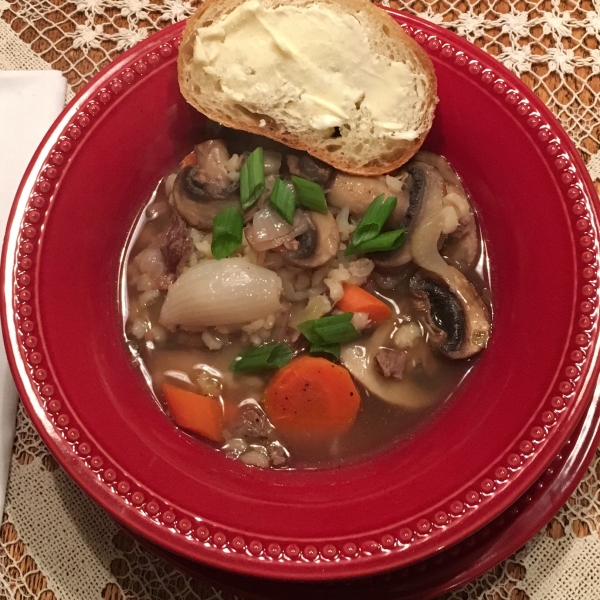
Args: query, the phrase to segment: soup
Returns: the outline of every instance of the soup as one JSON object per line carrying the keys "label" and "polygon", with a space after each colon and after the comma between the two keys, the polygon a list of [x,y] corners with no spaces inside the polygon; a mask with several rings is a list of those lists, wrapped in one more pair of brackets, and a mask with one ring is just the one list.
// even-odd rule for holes
{"label": "soup", "polygon": [[442,157],[423,151],[398,171],[383,177],[358,177],[339,172],[311,157],[259,137],[220,128],[217,135],[197,145],[176,170],[162,179],[135,225],[127,247],[122,286],[126,340],[161,407],[179,428],[250,466],[265,468],[312,468],[342,465],[368,456],[409,438],[450,396],[489,340],[491,325],[486,256],[475,214],[460,180]]}

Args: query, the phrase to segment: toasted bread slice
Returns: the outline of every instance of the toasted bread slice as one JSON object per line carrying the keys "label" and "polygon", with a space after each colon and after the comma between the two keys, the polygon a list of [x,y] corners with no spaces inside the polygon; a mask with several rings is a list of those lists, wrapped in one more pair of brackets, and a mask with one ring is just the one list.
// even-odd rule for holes
{"label": "toasted bread slice", "polygon": [[178,68],[180,88],[187,101],[208,117],[229,127],[262,135],[308,153],[342,171],[362,175],[378,175],[392,171],[406,162],[417,152],[432,124],[437,97],[435,72],[428,56],[387,13],[366,0],[206,0],[187,22],[179,52]]}

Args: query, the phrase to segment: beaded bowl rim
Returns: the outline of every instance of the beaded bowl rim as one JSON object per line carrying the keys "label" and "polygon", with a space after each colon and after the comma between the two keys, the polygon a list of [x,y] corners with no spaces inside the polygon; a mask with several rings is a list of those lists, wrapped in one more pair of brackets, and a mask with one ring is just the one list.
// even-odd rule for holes
{"label": "beaded bowl rim", "polygon": [[[482,575],[518,550],[534,535],[544,527],[570,497],[592,461],[600,441],[600,395],[595,395],[584,417],[550,465],[516,502],[479,530],[455,545],[445,549],[427,559],[390,573],[378,574],[353,582],[350,596],[347,585],[332,588],[330,584],[269,581],[266,586],[240,575],[208,570],[202,565],[190,562],[153,544],[131,532],[140,544],[185,574],[223,590],[244,597],[258,591],[265,600],[304,598],[309,584],[315,598],[334,598],[343,591],[348,600],[365,597],[367,591],[379,598],[401,598],[405,600],[421,600],[425,597],[438,597],[451,591]],[[464,549],[470,561],[466,569],[457,568],[454,559],[462,554]],[[550,503],[545,499],[548,487],[553,491]],[[435,578],[429,578],[427,574],[435,569]],[[460,563],[465,566],[464,555]]]}
{"label": "beaded bowl rim", "polygon": [[[497,513],[514,501],[545,468],[544,462],[523,476],[523,466],[543,448],[560,447],[589,403],[598,371],[598,346],[595,334],[598,319],[594,305],[595,286],[585,282],[578,324],[574,350],[564,364],[583,363],[583,376],[561,381],[546,399],[536,424],[478,485],[459,492],[446,510],[435,510],[407,526],[389,528],[384,532],[367,532],[329,541],[311,540],[257,539],[218,523],[210,523],[175,506],[142,485],[120,467],[89,435],[73,410],[48,379],[48,371],[38,367],[42,358],[36,348],[35,323],[30,319],[31,275],[38,223],[43,221],[43,208],[53,200],[53,185],[60,180],[60,169],[65,157],[84,135],[94,118],[123,90],[144,79],[144,75],[172,63],[184,24],[180,23],[163,30],[127,51],[89,82],[60,115],[40,145],[25,174],[11,211],[2,257],[4,284],[2,324],[9,361],[20,395],[41,436],[63,466],[84,490],[119,520],[142,535],[168,549],[200,561],[250,574],[289,579],[331,579],[377,572],[418,560],[462,539],[482,525],[480,508],[486,504]],[[562,173],[562,197],[579,221],[570,228],[577,229],[584,249],[578,269],[584,280],[596,277],[597,196],[580,156],[550,111],[511,73],[490,56],[454,34],[413,16],[386,9],[423,48],[453,63],[510,106],[532,131],[538,131],[537,139],[550,166]],[[580,390],[576,410],[567,410],[565,400]]]}

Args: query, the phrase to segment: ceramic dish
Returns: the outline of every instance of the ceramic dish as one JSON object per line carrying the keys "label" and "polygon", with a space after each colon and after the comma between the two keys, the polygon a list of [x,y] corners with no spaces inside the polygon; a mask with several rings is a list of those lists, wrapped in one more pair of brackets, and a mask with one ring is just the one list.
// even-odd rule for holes
{"label": "ceramic dish", "polygon": [[600,442],[600,398],[597,393],[585,416],[552,463],[530,489],[509,508],[487,525],[460,543],[410,567],[379,575],[339,582],[315,583],[282,582],[237,575],[187,560],[150,543],[139,536],[135,536],[140,544],[187,575],[221,589],[225,589],[247,600],[303,600],[308,597],[314,600],[361,600],[373,596],[380,600],[425,600],[437,597],[462,585],[486,572],[518,550],[553,517],[574,490],[594,456]]}
{"label": "ceramic dish", "polygon": [[567,439],[588,406],[597,374],[597,199],[583,163],[556,120],[525,86],[492,58],[456,36],[416,18],[391,13],[430,54],[438,76],[440,103],[426,147],[447,157],[463,179],[477,209],[488,246],[495,313],[491,343],[452,398],[414,438],[365,462],[334,470],[272,472],[248,468],[177,430],[154,402],[139,372],[133,367],[124,346],[117,285],[123,247],[135,218],[159,179],[202,138],[204,119],[184,102],[178,91],[175,62],[182,23],[164,30],[120,57],[78,94],[52,127],[30,164],[13,207],[3,253],[4,294],[3,333],[18,389],[37,429],[58,460],[85,491],[126,526],[164,548],[197,561],[251,575],[300,580],[332,579],[376,573],[419,561],[467,537],[506,509],[538,478]]}

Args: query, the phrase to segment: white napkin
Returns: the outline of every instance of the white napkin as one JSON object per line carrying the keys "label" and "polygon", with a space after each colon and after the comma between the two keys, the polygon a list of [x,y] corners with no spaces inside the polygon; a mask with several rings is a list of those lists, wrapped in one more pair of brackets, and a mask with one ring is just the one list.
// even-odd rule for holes
{"label": "white napkin", "polygon": [[[66,80],[58,71],[0,71],[0,244],[3,240],[5,228],[12,203],[22,176],[35,150],[50,126],[64,106],[66,87]],[[11,454],[13,444],[17,403],[17,395],[2,342],[0,346],[0,516],[3,513]]]}

